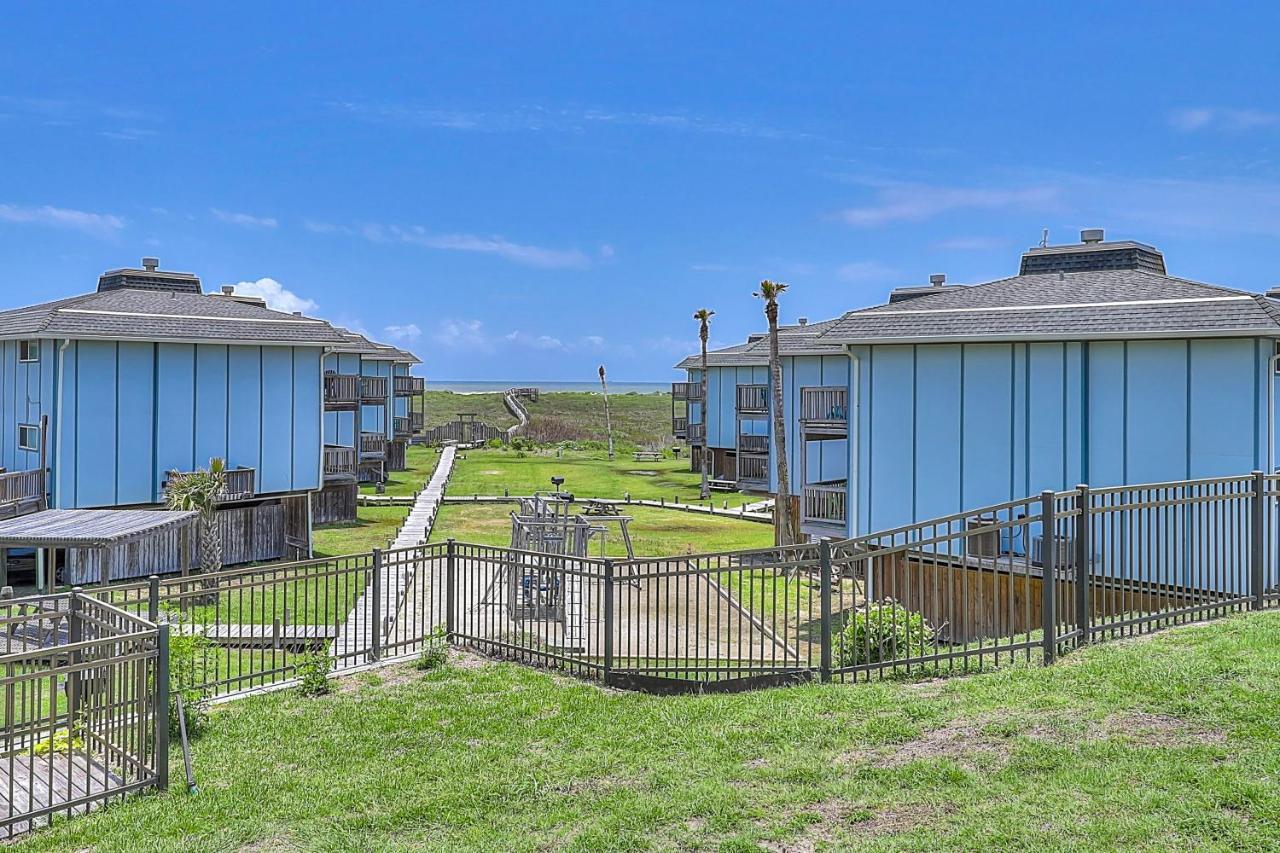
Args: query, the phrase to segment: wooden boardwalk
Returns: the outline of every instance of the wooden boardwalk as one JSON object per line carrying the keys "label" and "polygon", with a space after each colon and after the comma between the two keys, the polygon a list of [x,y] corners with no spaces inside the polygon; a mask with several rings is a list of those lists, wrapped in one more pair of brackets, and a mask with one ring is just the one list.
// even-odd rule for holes
{"label": "wooden boardwalk", "polygon": [[221,624],[204,626],[189,626],[189,632],[203,635],[216,645],[225,646],[268,649],[273,648],[298,649],[323,648],[326,643],[338,637],[339,629],[332,625],[293,625],[283,626],[252,624]]}
{"label": "wooden boardwalk", "polygon": [[[63,753],[49,756],[18,755],[0,758],[0,821],[7,824],[0,827],[0,840],[11,839],[48,823],[48,812],[82,814],[102,802],[95,799],[122,785],[122,781],[97,761],[78,753],[70,755]],[[33,815],[37,816],[11,822],[15,817]]]}

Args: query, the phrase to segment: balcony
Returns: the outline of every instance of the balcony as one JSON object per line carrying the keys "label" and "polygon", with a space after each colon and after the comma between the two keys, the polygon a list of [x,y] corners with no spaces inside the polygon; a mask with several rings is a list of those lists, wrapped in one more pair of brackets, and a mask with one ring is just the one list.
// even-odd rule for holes
{"label": "balcony", "polygon": [[[218,497],[218,502],[232,502],[252,499],[256,493],[256,469],[243,467],[234,469],[227,469],[223,476],[223,488]],[[167,490],[168,486],[168,479],[161,486]]]}
{"label": "balcony", "polygon": [[694,401],[701,400],[701,384],[697,382],[677,382],[672,384],[672,396],[674,401]]}
{"label": "balcony", "polygon": [[847,516],[847,483],[843,481],[806,485],[802,488],[802,523],[845,529]]}
{"label": "balcony", "polygon": [[700,445],[705,444],[706,438],[706,426],[702,423],[687,423],[687,443]]}
{"label": "balcony", "polygon": [[418,435],[425,431],[425,416],[423,412],[411,412],[409,416],[411,422],[410,426],[413,434]]}
{"label": "balcony", "polygon": [[45,505],[45,473],[42,469],[4,473],[0,468],[0,518],[10,518],[23,515],[43,509]]}
{"label": "balcony", "polygon": [[674,438],[679,439],[687,439],[688,435],[688,418],[684,416],[673,416],[672,421],[672,433]]}
{"label": "balcony", "polygon": [[394,377],[394,392],[396,396],[417,396],[423,394],[425,390],[425,381],[422,377],[406,376],[400,375]]}
{"label": "balcony", "polygon": [[364,432],[360,434],[359,445],[361,459],[371,458],[380,459],[385,457],[387,440],[384,434]]}
{"label": "balcony", "polygon": [[769,458],[767,454],[749,453],[739,453],[738,460],[737,483],[740,488],[757,489],[767,489],[769,477]]}
{"label": "balcony", "polygon": [[393,433],[396,438],[405,438],[409,437],[413,434],[411,417],[406,416],[395,416],[393,419]]}
{"label": "balcony", "polygon": [[371,376],[360,376],[360,392],[362,402],[366,404],[385,404],[387,399],[390,385],[387,377]]}
{"label": "balcony", "polygon": [[739,452],[768,455],[769,451],[769,437],[766,435],[752,435],[740,434],[738,437],[738,443],[737,448]]}
{"label": "balcony", "polygon": [[739,414],[763,415],[769,412],[769,390],[768,385],[762,384],[736,385],[736,409]]}
{"label": "balcony", "polygon": [[359,401],[360,377],[352,375],[325,374],[324,379],[324,398],[326,409],[341,409],[354,408]]}
{"label": "balcony", "polygon": [[807,435],[843,437],[848,435],[848,388],[841,386],[801,387],[801,405],[800,418],[803,432]]}
{"label": "balcony", "polygon": [[352,447],[326,445],[324,449],[324,480],[329,481],[351,480],[356,477],[358,461],[356,449]]}

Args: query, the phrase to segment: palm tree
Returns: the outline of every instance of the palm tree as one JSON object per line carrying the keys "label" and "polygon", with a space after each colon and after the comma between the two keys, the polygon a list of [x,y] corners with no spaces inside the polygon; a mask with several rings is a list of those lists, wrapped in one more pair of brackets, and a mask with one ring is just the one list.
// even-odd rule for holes
{"label": "palm tree", "polygon": [[795,544],[799,538],[794,527],[794,518],[791,505],[788,460],[786,449],[786,433],[783,412],[782,378],[778,339],[778,297],[789,288],[787,284],[763,279],[758,290],[753,295],[764,300],[769,332],[769,365],[772,400],[772,426],[775,462],[778,481],[775,502],[775,522],[779,537],[779,545]]}
{"label": "palm tree", "polygon": [[604,365],[599,365],[598,372],[604,395],[604,406],[606,423],[606,427],[608,438],[608,457],[611,461],[615,458],[613,432],[612,432],[608,393],[608,389],[606,377],[606,370]]}
{"label": "palm tree", "polygon": [[704,308],[693,313],[693,319],[699,321],[699,336],[701,347],[700,393],[700,402],[704,432],[704,440],[702,448],[701,481],[700,498],[704,500],[710,499],[708,437],[705,432],[708,421],[707,413],[708,403],[707,394],[708,376],[707,353],[710,321],[715,312]]}
{"label": "palm tree", "polygon": [[219,501],[225,492],[226,478],[226,467],[224,459],[212,458],[207,469],[187,473],[169,472],[166,490],[166,500],[170,509],[180,511],[194,511],[199,514],[200,526],[200,559],[202,571],[206,573],[219,571],[222,567],[221,535],[217,522],[217,509]]}

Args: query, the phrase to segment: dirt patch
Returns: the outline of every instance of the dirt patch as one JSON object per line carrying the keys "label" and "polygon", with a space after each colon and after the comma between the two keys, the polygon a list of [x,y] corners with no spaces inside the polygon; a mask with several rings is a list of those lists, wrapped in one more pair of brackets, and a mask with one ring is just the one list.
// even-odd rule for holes
{"label": "dirt patch", "polygon": [[828,800],[795,811],[795,817],[814,817],[799,837],[785,841],[762,841],[759,847],[772,853],[812,853],[820,847],[839,846],[841,835],[855,836],[861,839],[889,836],[904,833],[936,820],[941,811],[937,807],[926,804],[911,804],[888,806],[874,810],[858,808],[840,800]]}
{"label": "dirt patch", "polygon": [[1009,740],[992,736],[985,731],[991,720],[984,717],[975,719],[959,719],[939,728],[928,731],[915,740],[893,745],[882,751],[871,763],[876,768],[896,768],[915,761],[944,759],[949,760],[966,769],[971,770],[1000,766],[1007,762],[1011,747]]}
{"label": "dirt patch", "polygon": [[625,472],[630,475],[648,477],[655,477],[661,472],[649,470],[630,470]]}
{"label": "dirt patch", "polygon": [[1077,725],[1073,731],[1069,722],[1060,717],[1047,723],[1034,725],[1021,733],[1032,740],[1054,743],[1084,743],[1108,740],[1124,740],[1135,746],[1155,748],[1194,745],[1214,745],[1226,742],[1226,733],[1219,729],[1202,727],[1173,716],[1134,710],[1112,713],[1100,721],[1090,721],[1082,727]]}
{"label": "dirt patch", "polygon": [[248,843],[238,848],[241,853],[280,853],[280,851],[293,851],[302,850],[300,846],[283,836],[273,836]]}

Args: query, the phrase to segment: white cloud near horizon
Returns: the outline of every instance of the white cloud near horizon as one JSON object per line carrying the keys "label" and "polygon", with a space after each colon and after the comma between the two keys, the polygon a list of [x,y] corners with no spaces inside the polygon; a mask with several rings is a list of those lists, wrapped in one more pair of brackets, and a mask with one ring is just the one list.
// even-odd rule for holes
{"label": "white cloud near horizon", "polygon": [[565,339],[552,334],[532,333],[516,329],[504,334],[489,333],[482,320],[449,318],[439,321],[432,337],[433,341],[443,348],[491,353],[500,350],[528,350],[551,351],[566,353],[601,352],[609,348],[607,340],[601,335],[588,335],[573,339]]}
{"label": "white cloud near horizon", "polygon": [[383,334],[389,339],[396,342],[415,342],[421,337],[422,332],[419,326],[413,323],[406,324],[395,324],[384,327]]}
{"label": "white cloud near horizon", "polygon": [[1174,111],[1169,117],[1169,122],[1175,129],[1186,132],[1205,130],[1245,131],[1280,124],[1280,113],[1253,109],[1242,109],[1215,107],[1192,107]]}
{"label": "white cloud near horizon", "polygon": [[18,224],[33,224],[72,229],[99,236],[115,234],[124,229],[126,222],[123,218],[112,214],[104,214],[46,205],[36,206],[25,206],[9,204],[0,204],[0,221]]}
{"label": "white cloud near horizon", "polygon": [[273,217],[261,217],[246,213],[228,211],[217,208],[210,208],[210,212],[219,220],[226,223],[244,227],[273,229],[278,226],[278,221]]}
{"label": "white cloud near horizon", "polygon": [[234,285],[237,294],[262,298],[271,309],[288,313],[299,312],[306,314],[313,314],[320,306],[313,300],[302,297],[284,287],[276,279],[265,277],[254,281],[241,281]]}

